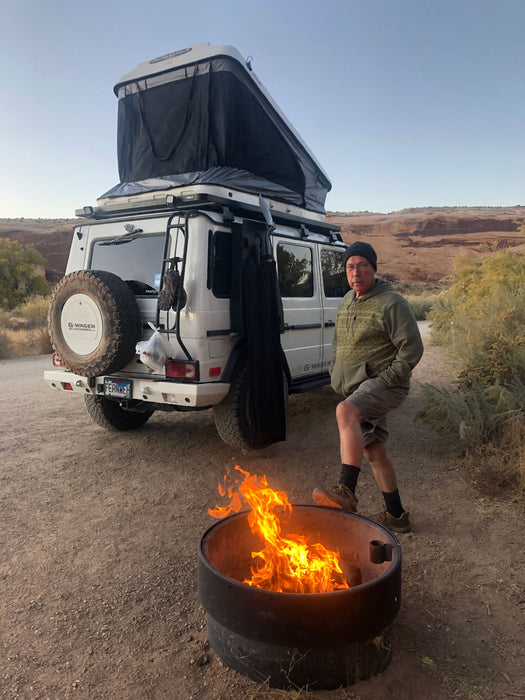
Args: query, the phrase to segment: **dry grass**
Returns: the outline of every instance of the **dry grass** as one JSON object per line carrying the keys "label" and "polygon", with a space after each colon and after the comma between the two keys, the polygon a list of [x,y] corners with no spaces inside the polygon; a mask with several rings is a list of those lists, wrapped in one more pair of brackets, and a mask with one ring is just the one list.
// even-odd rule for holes
{"label": "dry grass", "polygon": [[47,312],[50,298],[37,295],[28,299],[13,311],[0,311],[0,321],[2,330],[0,330],[0,359],[11,359],[20,357],[52,353],[52,348],[47,327]]}
{"label": "dry grass", "polygon": [[4,342],[0,342],[0,359],[12,359],[20,357],[52,353],[52,348],[47,328],[21,329],[16,330],[8,329],[2,331],[1,335],[5,338]]}
{"label": "dry grass", "polygon": [[519,501],[525,500],[525,422],[522,415],[503,426],[497,441],[479,448],[478,450],[464,458],[461,465],[475,481],[480,491],[489,496],[509,494]]}
{"label": "dry grass", "polygon": [[410,305],[415,315],[417,320],[425,320],[432,309],[437,299],[437,295],[421,294],[423,295],[407,295],[406,298]]}

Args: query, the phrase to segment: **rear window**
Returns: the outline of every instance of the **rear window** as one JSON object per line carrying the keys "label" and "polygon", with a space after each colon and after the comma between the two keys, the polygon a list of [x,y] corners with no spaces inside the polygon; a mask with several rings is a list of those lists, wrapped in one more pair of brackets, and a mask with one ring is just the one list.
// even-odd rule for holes
{"label": "rear window", "polygon": [[130,286],[135,294],[146,293],[151,293],[159,290],[165,239],[164,235],[151,235],[128,239],[111,239],[95,241],[92,250],[90,268],[94,270],[103,270],[111,272],[117,275],[126,282],[131,282]]}

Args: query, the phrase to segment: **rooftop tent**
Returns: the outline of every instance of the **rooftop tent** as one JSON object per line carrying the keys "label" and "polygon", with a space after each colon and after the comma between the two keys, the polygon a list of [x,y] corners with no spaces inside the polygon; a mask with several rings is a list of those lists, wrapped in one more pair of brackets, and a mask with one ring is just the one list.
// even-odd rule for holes
{"label": "rooftop tent", "polygon": [[215,47],[204,44],[170,54],[140,65],[114,86],[118,101],[118,158],[120,183],[102,197],[116,197],[192,184],[212,184],[259,194],[324,214],[324,203],[331,184],[318,163],[238,52],[230,46]]}

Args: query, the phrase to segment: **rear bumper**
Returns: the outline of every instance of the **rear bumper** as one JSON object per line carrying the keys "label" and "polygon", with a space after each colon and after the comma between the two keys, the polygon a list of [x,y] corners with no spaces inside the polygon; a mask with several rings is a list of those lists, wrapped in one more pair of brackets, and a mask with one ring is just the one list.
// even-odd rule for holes
{"label": "rear bumper", "polygon": [[[230,387],[230,383],[214,382],[195,384],[179,383],[146,378],[124,377],[131,381],[131,396],[133,400],[191,408],[198,408],[218,404],[226,396]],[[44,381],[50,388],[60,391],[71,391],[75,393],[98,395],[104,395],[104,376],[89,379],[64,370],[50,370],[44,372]]]}

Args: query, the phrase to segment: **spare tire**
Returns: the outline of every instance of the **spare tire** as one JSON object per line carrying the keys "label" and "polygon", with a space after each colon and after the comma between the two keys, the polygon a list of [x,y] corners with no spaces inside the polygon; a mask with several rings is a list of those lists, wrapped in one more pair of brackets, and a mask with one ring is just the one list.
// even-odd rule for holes
{"label": "spare tire", "polygon": [[70,372],[83,376],[96,376],[117,371],[127,365],[136,353],[135,346],[141,336],[141,321],[139,308],[133,294],[125,282],[115,274],[99,270],[81,270],[66,275],[53,290],[48,313],[48,326],[53,348]]}

